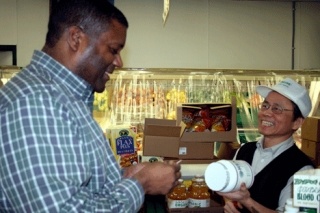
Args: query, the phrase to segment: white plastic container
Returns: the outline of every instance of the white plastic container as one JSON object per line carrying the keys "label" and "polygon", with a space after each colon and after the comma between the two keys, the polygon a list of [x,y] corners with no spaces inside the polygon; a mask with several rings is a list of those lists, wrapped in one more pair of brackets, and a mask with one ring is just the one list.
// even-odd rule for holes
{"label": "white plastic container", "polygon": [[247,188],[251,187],[254,181],[254,175],[251,167],[246,161],[240,160],[219,160],[208,165],[205,172],[205,181],[209,188],[214,191],[224,192],[228,192],[235,191],[240,189],[241,183],[245,183]]}
{"label": "white plastic container", "polygon": [[285,209],[284,213],[299,213],[299,207],[297,207],[293,206],[293,198],[288,198],[286,202]]}

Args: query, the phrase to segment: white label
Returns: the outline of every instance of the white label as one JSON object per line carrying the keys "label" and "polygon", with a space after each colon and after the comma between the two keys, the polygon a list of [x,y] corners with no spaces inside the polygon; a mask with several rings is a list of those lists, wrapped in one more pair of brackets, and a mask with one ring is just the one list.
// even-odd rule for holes
{"label": "white label", "polygon": [[185,147],[179,147],[179,155],[187,155],[187,148]]}
{"label": "white label", "polygon": [[186,208],[188,205],[188,199],[184,200],[175,200],[169,199],[167,200],[168,206],[168,208]]}
{"label": "white label", "polygon": [[304,207],[316,208],[319,212],[320,210],[320,170],[318,169],[310,171],[311,175],[309,173],[308,175],[308,170],[304,171],[298,172],[294,175],[294,182],[293,180],[294,188],[294,204],[295,206]]}
{"label": "white label", "polygon": [[189,198],[189,208],[202,208],[209,207],[210,205],[210,201],[209,197],[208,199],[197,199]]}

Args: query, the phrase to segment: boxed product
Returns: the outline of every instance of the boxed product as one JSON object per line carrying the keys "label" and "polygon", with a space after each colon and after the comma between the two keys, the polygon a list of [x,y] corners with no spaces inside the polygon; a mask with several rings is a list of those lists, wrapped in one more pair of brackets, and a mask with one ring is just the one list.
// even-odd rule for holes
{"label": "boxed product", "polygon": [[304,121],[301,127],[301,137],[302,139],[306,139],[312,141],[320,142],[320,117],[317,117],[313,116],[311,117],[307,117]]}
{"label": "boxed product", "polygon": [[214,143],[203,143],[199,142],[191,143],[186,143],[180,140],[184,132],[185,126],[183,123],[177,126],[175,120],[155,119],[150,118],[146,118],[145,123],[143,145],[143,156],[152,156],[169,157],[183,159],[214,159]]}
{"label": "boxed product", "polygon": [[[294,174],[293,187],[293,202],[294,206],[296,206],[300,208],[300,210],[304,209],[303,213],[304,212],[320,213],[320,169],[311,169],[309,170],[299,171]],[[308,211],[304,210],[308,209]]]}
{"label": "boxed product", "polygon": [[135,129],[131,127],[126,125],[117,125],[119,126],[114,126],[109,128],[106,132],[106,138],[108,138],[113,152],[117,161],[121,167],[127,167],[131,165],[139,163],[138,162],[138,152],[137,154],[138,149],[136,141],[136,134]]}
{"label": "boxed product", "polygon": [[183,134],[181,136],[181,141],[186,142],[228,142],[237,141],[236,109],[236,99],[234,96],[231,103],[184,103],[177,107],[177,124],[184,123],[185,127]]}

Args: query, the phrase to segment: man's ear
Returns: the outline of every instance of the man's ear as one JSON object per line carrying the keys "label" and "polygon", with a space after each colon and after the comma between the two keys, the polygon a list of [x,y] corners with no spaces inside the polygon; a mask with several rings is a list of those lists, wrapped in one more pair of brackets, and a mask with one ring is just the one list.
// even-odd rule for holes
{"label": "man's ear", "polygon": [[76,26],[72,26],[67,29],[67,41],[69,45],[69,46],[73,51],[77,51],[79,47],[80,43],[82,39],[83,33],[81,28]]}
{"label": "man's ear", "polygon": [[296,131],[297,130],[301,127],[304,121],[304,118],[300,117],[298,118],[294,121],[294,123],[292,129]]}

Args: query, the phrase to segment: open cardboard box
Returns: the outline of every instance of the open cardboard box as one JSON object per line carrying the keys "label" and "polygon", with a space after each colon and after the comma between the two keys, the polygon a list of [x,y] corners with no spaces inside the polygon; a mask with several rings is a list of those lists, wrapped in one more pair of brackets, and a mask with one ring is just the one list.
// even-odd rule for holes
{"label": "open cardboard box", "polygon": [[145,123],[143,145],[143,156],[151,156],[170,157],[182,159],[215,159],[214,152],[214,142],[230,142],[237,141],[236,112],[236,100],[234,97],[231,104],[221,103],[209,103],[210,107],[228,107],[231,112],[231,127],[229,131],[201,132],[185,132],[186,124],[182,120],[182,111],[177,110],[178,114],[177,116],[178,120],[155,119],[151,118],[146,118]]}
{"label": "open cardboard box", "polygon": [[183,132],[183,134],[181,134],[180,141],[185,142],[230,142],[237,141],[237,136],[236,113],[237,109],[236,104],[236,99],[237,98],[233,97],[231,103],[184,103],[177,107],[177,120],[176,122],[178,126],[182,121],[183,119],[182,117],[184,108],[191,107],[196,107],[200,108],[204,106],[206,106],[213,109],[214,108],[229,108],[231,112],[231,126],[230,130],[226,131],[217,131],[211,132],[213,131],[199,132]]}
{"label": "open cardboard box", "polygon": [[169,157],[183,159],[214,159],[214,143],[203,143],[199,142],[191,143],[186,143],[180,140],[184,132],[185,126],[182,122],[178,127],[175,120],[155,119],[150,118],[146,118],[145,123],[143,145],[143,156],[152,156]]}

